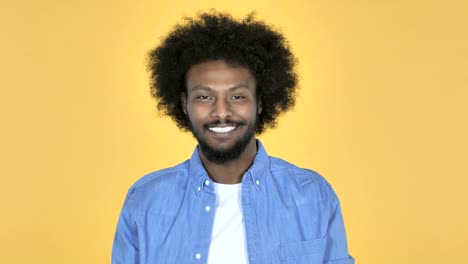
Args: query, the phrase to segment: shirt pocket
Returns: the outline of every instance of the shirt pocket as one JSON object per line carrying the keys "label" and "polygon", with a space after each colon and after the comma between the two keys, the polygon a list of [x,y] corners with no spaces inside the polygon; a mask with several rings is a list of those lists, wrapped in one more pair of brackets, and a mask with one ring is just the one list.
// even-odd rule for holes
{"label": "shirt pocket", "polygon": [[279,252],[280,260],[282,264],[287,264],[291,263],[298,264],[322,264],[324,255],[326,241],[326,237],[318,239],[304,241],[281,243]]}

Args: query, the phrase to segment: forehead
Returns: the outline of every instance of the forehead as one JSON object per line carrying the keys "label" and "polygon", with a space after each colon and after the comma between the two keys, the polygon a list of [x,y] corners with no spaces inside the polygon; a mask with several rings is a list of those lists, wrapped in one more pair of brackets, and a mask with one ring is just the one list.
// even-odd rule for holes
{"label": "forehead", "polygon": [[202,86],[210,88],[227,88],[242,84],[255,90],[255,79],[248,68],[240,66],[233,66],[221,60],[217,60],[215,61],[204,62],[192,66],[187,73],[186,78],[186,85],[188,90],[198,86]]}

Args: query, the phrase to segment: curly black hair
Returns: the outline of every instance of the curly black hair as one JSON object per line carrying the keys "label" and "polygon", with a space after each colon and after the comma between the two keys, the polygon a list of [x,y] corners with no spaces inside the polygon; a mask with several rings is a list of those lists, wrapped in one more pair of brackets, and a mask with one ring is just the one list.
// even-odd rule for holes
{"label": "curly black hair", "polygon": [[186,92],[186,74],[191,66],[208,61],[223,60],[230,65],[247,67],[256,79],[257,99],[261,101],[262,111],[258,118],[256,133],[261,134],[266,127],[275,128],[278,115],[294,107],[297,76],[295,69],[296,59],[292,53],[284,36],[277,30],[261,21],[255,20],[255,13],[250,13],[241,21],[236,20],[229,14],[211,11],[206,13],[200,13],[194,18],[184,18],[183,23],[176,25],[170,33],[164,37],[159,46],[149,52],[148,68],[151,78],[151,94],[157,101],[157,109],[172,118],[180,129],[189,131],[190,127],[187,117],[184,113],[180,99],[180,94]]}

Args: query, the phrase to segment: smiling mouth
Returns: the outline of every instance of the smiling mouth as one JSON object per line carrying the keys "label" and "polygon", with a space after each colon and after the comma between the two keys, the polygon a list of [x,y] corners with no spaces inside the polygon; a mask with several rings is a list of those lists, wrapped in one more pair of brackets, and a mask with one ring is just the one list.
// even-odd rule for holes
{"label": "smiling mouth", "polygon": [[237,126],[227,126],[223,127],[209,127],[208,129],[213,132],[218,133],[227,133],[232,131],[237,128],[235,127]]}

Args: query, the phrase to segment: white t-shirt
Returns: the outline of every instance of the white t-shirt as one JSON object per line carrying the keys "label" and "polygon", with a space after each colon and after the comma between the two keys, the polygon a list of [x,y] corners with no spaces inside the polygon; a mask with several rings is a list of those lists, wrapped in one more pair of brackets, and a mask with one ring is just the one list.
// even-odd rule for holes
{"label": "white t-shirt", "polygon": [[215,183],[214,185],[217,197],[216,206],[216,211],[212,234],[212,239],[209,252],[208,260],[207,264],[248,264],[248,259],[245,234],[245,226],[241,204],[241,183],[237,184],[223,184]]}

